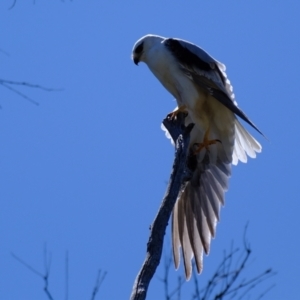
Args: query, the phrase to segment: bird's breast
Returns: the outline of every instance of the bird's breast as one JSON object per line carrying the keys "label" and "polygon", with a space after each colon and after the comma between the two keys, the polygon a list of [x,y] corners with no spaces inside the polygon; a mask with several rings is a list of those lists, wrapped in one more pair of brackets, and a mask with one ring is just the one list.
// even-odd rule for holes
{"label": "bird's breast", "polygon": [[178,64],[175,59],[169,56],[164,57],[166,58],[158,58],[155,60],[151,60],[151,63],[148,63],[148,66],[152,72],[158,79],[165,88],[174,96],[177,101],[178,105],[185,105],[190,108],[194,107],[196,98],[198,97],[198,92],[194,85],[190,79],[180,68]]}

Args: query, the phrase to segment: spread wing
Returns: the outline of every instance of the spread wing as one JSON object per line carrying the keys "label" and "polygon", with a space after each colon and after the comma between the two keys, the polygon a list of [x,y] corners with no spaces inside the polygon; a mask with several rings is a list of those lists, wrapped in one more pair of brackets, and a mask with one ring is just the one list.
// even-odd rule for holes
{"label": "spread wing", "polygon": [[[182,251],[184,266],[187,280],[191,277],[192,271],[191,261],[194,256],[198,273],[202,272],[203,264],[203,253],[209,253],[211,239],[215,236],[216,229],[216,225],[219,220],[221,206],[224,205],[224,195],[228,188],[228,184],[231,173],[231,164],[225,163],[218,158],[215,164],[209,163],[208,154],[204,158],[199,155],[197,157],[197,166],[192,178],[188,183],[184,191],[179,196],[175,204],[172,216],[172,235],[173,255],[176,269],[180,263],[180,247]],[[191,146],[199,135],[199,131],[195,125],[191,135]],[[189,115],[186,119],[187,124],[192,123]]]}
{"label": "spread wing", "polygon": [[209,254],[211,238],[215,236],[215,231],[216,225],[219,220],[219,214],[221,206],[224,202],[224,194],[228,187],[228,180],[230,176],[231,169],[230,164],[225,164],[219,161],[214,165],[207,165],[202,161],[199,165],[197,170],[194,175],[192,180],[187,185],[184,192],[177,201],[175,205],[172,217],[172,234],[173,252],[175,267],[178,268],[180,261],[180,247],[182,247],[183,259],[187,279],[191,278],[192,270],[191,260],[194,256],[198,273],[202,272],[203,264],[203,253]]}
{"label": "spread wing", "polygon": [[[185,273],[187,280],[191,277],[192,271],[192,266],[191,261],[194,257],[198,273],[201,273],[203,266],[203,253],[209,254],[211,239],[215,236],[217,223],[220,218],[220,210],[225,201],[225,193],[228,189],[228,184],[231,173],[231,163],[223,160],[221,156],[217,156],[216,161],[212,163],[209,160],[209,155],[207,152],[204,157],[199,154],[196,156],[197,160],[197,166],[192,178],[188,183],[185,189],[179,196],[175,204],[172,216],[172,242],[175,267],[178,268],[180,263],[180,247],[182,251]],[[243,162],[247,162],[247,156],[255,158],[257,152],[261,152],[261,146],[243,127],[236,118],[234,121],[235,136],[234,145],[232,156],[232,164],[237,164],[239,160]],[[190,148],[197,141],[200,134],[199,128],[196,125],[191,132]],[[187,115],[186,122],[186,126],[192,122],[191,118]],[[164,126],[162,124],[162,128],[166,133],[166,137],[171,138]]]}

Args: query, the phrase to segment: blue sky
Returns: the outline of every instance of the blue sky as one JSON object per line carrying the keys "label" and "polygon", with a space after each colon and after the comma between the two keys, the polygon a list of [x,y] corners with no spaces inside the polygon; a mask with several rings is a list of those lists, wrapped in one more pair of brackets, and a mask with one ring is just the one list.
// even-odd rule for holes
{"label": "blue sky", "polygon": [[[46,299],[42,281],[10,256],[12,251],[43,273],[43,249],[45,242],[52,255],[50,289],[56,299],[64,299],[64,252],[69,251],[70,271],[70,299],[90,299],[98,268],[109,272],[99,292],[99,299],[128,299],[136,275],[144,259],[149,229],[165,191],[173,159],[173,148],[160,129],[161,120],[176,106],[174,101],[144,64],[135,67],[130,58],[133,43],[139,38],[148,33],[181,38],[194,42],[225,64],[239,105],[268,138],[268,141],[249,128],[263,146],[263,151],[256,159],[234,167],[229,190],[210,254],[204,261],[204,273],[198,278],[204,285],[233,239],[240,246],[245,223],[249,221],[248,238],[254,253],[246,276],[252,276],[271,266],[279,274],[265,285],[277,284],[264,299],[295,299],[299,289],[299,195],[297,191],[299,166],[299,71],[300,65],[299,14],[300,4],[296,1],[251,1],[246,2],[228,1],[151,2],[135,1],[128,2],[72,1],[18,1],[13,10],[7,10],[13,1],[4,0],[0,5],[0,78],[33,83],[64,90],[55,92],[46,92],[34,89],[19,88],[23,92],[40,103],[38,107],[0,86],[0,180],[1,184],[0,237],[0,299]],[[163,287],[157,278],[164,273],[160,266],[150,286],[148,299],[163,299]],[[189,298],[192,284],[187,283],[183,292]],[[171,273],[174,279],[182,270],[175,272],[172,266]],[[166,244],[170,244],[168,228]]]}

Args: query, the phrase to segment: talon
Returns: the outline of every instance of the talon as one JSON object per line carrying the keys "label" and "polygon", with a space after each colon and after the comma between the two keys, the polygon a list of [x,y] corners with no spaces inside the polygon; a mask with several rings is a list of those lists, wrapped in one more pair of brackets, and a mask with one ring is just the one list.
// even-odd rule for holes
{"label": "talon", "polygon": [[188,114],[187,109],[188,108],[184,105],[182,105],[172,112],[168,114],[168,118],[172,119],[171,120],[175,119],[180,112],[184,112],[184,113]]}
{"label": "talon", "polygon": [[222,143],[221,140],[217,139],[209,140],[208,135],[209,137],[209,129],[208,129],[205,134],[202,143],[196,143],[192,146],[196,146],[198,148],[194,150],[194,155],[196,155],[201,152],[202,149],[206,149],[206,150],[209,154],[209,146],[218,143],[216,142]]}

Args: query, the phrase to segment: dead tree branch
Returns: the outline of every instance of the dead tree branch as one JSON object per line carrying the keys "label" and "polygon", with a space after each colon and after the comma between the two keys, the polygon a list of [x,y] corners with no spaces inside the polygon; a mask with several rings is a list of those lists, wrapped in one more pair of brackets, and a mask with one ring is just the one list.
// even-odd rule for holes
{"label": "dead tree branch", "polygon": [[180,300],[181,296],[181,289],[182,285],[186,282],[185,278],[179,275],[177,279],[177,286],[170,292],[169,293],[170,286],[169,279],[169,275],[170,269],[172,265],[172,254],[171,252],[167,255],[165,255],[164,262],[164,276],[163,278],[159,278],[159,280],[163,282],[165,293],[165,300],[170,300],[174,297],[177,296],[177,299]]}
{"label": "dead tree branch", "polygon": [[93,290],[91,300],[94,300],[98,292],[100,287],[106,276],[107,272],[104,272],[101,277],[101,270],[98,270],[96,282]]}
{"label": "dead tree branch", "polygon": [[[51,254],[49,254],[48,255],[46,245],[44,248],[44,256],[43,254],[44,262],[44,266],[45,272],[44,274],[38,271],[29,264],[23,260],[13,253],[11,253],[12,257],[22,264],[23,265],[32,272],[43,279],[44,283],[44,291],[47,296],[49,300],[54,300],[54,299],[48,288],[49,284],[49,277],[51,265]],[[101,273],[100,269],[97,274],[96,282],[93,289],[92,293],[91,300],[95,300],[96,296],[99,291],[100,287],[104,280],[107,274],[107,272],[106,271]],[[65,300],[68,300],[69,296],[69,256],[68,251],[66,251],[65,260]]]}
{"label": "dead tree branch", "polygon": [[[7,9],[9,10],[13,9],[15,7],[17,0],[13,0],[13,1],[12,5]],[[36,0],[33,0],[33,4],[36,4]],[[66,2],[63,0],[61,0],[61,2]],[[69,1],[72,2],[72,0]]]}
{"label": "dead tree branch", "polygon": [[189,140],[190,138],[190,133],[194,125],[192,124],[185,127],[184,122],[186,114],[178,114],[176,119],[172,119],[168,116],[163,120],[163,124],[169,132],[174,141],[176,141],[175,152],[175,156],[173,168],[165,196],[158,213],[151,227],[151,231],[147,247],[146,258],[139,273],[138,274],[135,281],[130,299],[133,300],[140,300],[145,299],[150,282],[160,262],[162,251],[164,237],[170,216],[179,193],[184,187],[187,181],[191,178],[192,172],[187,166]]}
{"label": "dead tree branch", "polygon": [[[250,299],[249,293],[258,287],[262,283],[276,275],[276,273],[270,268],[248,279],[242,278],[243,273],[249,265],[249,260],[252,254],[252,250],[249,243],[246,238],[247,224],[245,228],[243,240],[243,249],[234,248],[233,242],[231,245],[228,252],[224,251],[224,256],[221,262],[205,286],[200,289],[199,282],[199,276],[196,272],[195,266],[193,266],[193,276],[194,290],[190,300],[216,300],[235,299],[239,300],[246,299]],[[180,300],[180,292],[185,280],[178,282],[176,287],[172,293],[167,292],[170,290],[169,277],[169,270],[173,255],[165,256],[165,274],[163,279],[160,280],[164,283],[165,295],[165,300],[175,299]],[[272,284],[263,291],[258,297],[253,294],[252,293],[253,299],[259,300],[263,298],[271,289],[275,287],[275,284]]]}
{"label": "dead tree branch", "polygon": [[69,290],[69,258],[68,251],[66,251],[65,262],[65,300],[68,300]]}
{"label": "dead tree branch", "polygon": [[51,253],[48,257],[46,245],[45,247],[44,250],[44,262],[45,274],[43,274],[35,269],[23,260],[13,253],[11,253],[12,257],[15,259],[31,271],[35,274],[43,279],[44,283],[44,291],[46,294],[49,300],[54,300],[48,288],[49,282],[49,275],[51,264]]}
{"label": "dead tree branch", "polygon": [[36,105],[39,105],[39,103],[31,98],[27,96],[27,95],[15,88],[15,86],[21,86],[29,88],[33,88],[38,89],[49,92],[54,91],[61,91],[64,89],[58,88],[59,89],[45,87],[37,84],[33,84],[26,82],[21,82],[9,80],[1,79],[0,77],[0,85],[1,85],[6,88],[15,93],[21,97]]}

